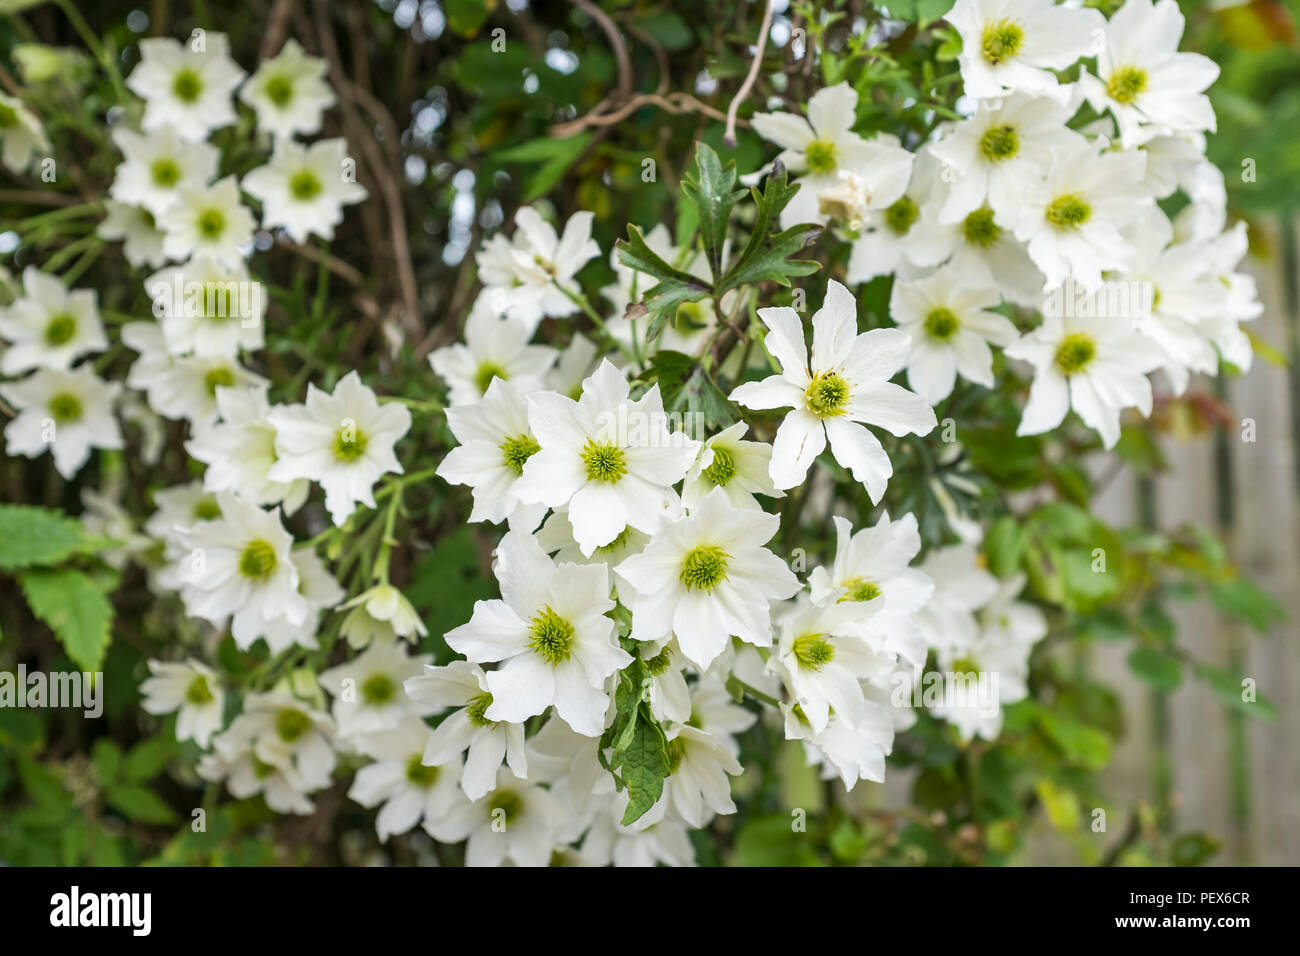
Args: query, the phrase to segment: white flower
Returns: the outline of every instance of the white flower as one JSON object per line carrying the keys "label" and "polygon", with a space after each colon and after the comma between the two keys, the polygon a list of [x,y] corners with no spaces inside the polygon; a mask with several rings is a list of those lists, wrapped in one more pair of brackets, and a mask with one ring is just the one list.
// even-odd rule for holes
{"label": "white flower", "polygon": [[545,392],[529,396],[529,421],[541,449],[528,459],[513,492],[524,503],[539,503],[555,508],[567,506],[575,537],[585,556],[614,540],[628,526],[653,534],[668,510],[678,502],[671,486],[685,476],[695,456],[698,445],[681,433],[669,433],[657,383],[639,400],[629,401],[629,385],[620,372],[606,360],[584,383],[580,400]]}
{"label": "white flower", "polygon": [[181,562],[191,557],[182,543],[180,531],[204,520],[213,520],[220,517],[220,507],[215,495],[204,490],[201,482],[196,481],[155,490],[152,495],[156,510],[145,523],[144,532],[163,545],[163,566],[155,572],[152,582],[162,592],[178,591],[183,585],[182,576],[184,569]]}
{"label": "white flower", "polygon": [[437,474],[449,483],[467,485],[472,489],[474,504],[469,518],[470,522],[487,521],[495,523],[511,518],[513,528],[518,517],[520,530],[532,531],[545,513],[545,505],[523,505],[513,492],[528,459],[540,448],[528,422],[528,406],[525,396],[507,380],[493,379],[481,401],[470,405],[455,405],[446,410],[447,423],[460,445],[449,452],[438,467]]}
{"label": "white flower", "polygon": [[178,740],[193,739],[201,748],[207,748],[212,735],[222,727],[224,696],[216,673],[200,662],[191,659],[182,664],[148,660],[148,666],[152,676],[141,683],[140,689],[143,699],[141,706],[146,712],[156,716],[178,712],[175,735]]}
{"label": "white flower", "polygon": [[1073,102],[1061,103],[1052,98],[1017,93],[1003,99],[978,101],[974,115],[954,126],[948,135],[928,148],[953,170],[953,177],[939,217],[943,222],[957,222],[987,203],[1000,219],[1014,223],[1026,191],[1043,179],[1051,167],[1054,155],[1068,144],[1079,145],[1083,138],[1065,125],[1075,110]]}
{"label": "white flower", "polygon": [[632,640],[654,642],[675,634],[681,653],[702,671],[724,650],[732,635],[757,646],[771,645],[770,602],[791,597],[802,586],[784,561],[762,546],[780,529],[778,516],[735,507],[721,490],[713,490],[690,515],[665,524],[640,554],[628,558],[616,567],[616,575],[634,588]]}
{"label": "white flower", "polygon": [[668,753],[671,775],[664,780],[662,797],[636,824],[640,830],[665,820],[672,821],[679,818],[692,828],[706,827],[715,814],[729,814],[737,812],[730,794],[728,775],[739,775],[743,768],[725,745],[715,736],[687,725],[679,725],[668,730]]}
{"label": "white flower", "polygon": [[295,134],[312,135],[320,130],[323,111],[335,105],[336,97],[324,78],[327,67],[323,59],[306,55],[297,40],[289,38],[276,56],[263,61],[239,92],[239,99],[254,110],[259,128],[280,137],[289,137]]}
{"label": "white flower", "polygon": [[272,809],[282,812],[310,812],[311,804],[300,795],[329,786],[337,760],[333,747],[333,727],[328,717],[298,700],[286,691],[246,695],[243,711],[225,732],[213,739],[216,759],[207,764],[211,775],[200,764],[200,773],[209,779],[229,773],[227,785],[234,796],[240,799],[262,791]]}
{"label": "white flower", "polygon": [[7,454],[36,458],[48,450],[52,453],[56,469],[65,479],[72,479],[86,462],[92,448],[119,449],[125,445],[112,406],[121,392],[121,384],[99,380],[88,363],[69,371],[42,368],[23,380],[0,385],[0,393],[19,413],[4,429]]}
{"label": "white flower", "polygon": [[230,268],[238,267],[244,256],[242,249],[250,244],[255,226],[253,214],[241,204],[239,190],[234,176],[228,176],[210,186],[188,186],[177,189],[177,200],[160,215],[158,223],[164,234],[164,250],[170,259],[178,261],[204,256]]}
{"label": "white flower", "polygon": [[296,625],[283,616],[265,622],[262,635],[273,656],[295,645],[311,649],[319,647],[317,637],[321,615],[344,599],[345,593],[311,545],[295,547],[290,556],[298,575],[298,592],[308,606],[304,621]]}
{"label": "white flower", "polygon": [[516,231],[507,254],[500,245],[484,250],[478,260],[483,281],[490,288],[485,292],[496,310],[521,317],[534,327],[542,315],[561,317],[573,314],[579,308],[564,292],[575,292],[573,279],[584,264],[601,253],[599,247],[591,237],[592,213],[585,211],[574,214],[565,226],[562,236],[531,207],[523,206],[515,214]]}
{"label": "white flower", "polygon": [[684,723],[710,734],[734,754],[739,755],[739,745],[733,737],[754,725],[759,718],[755,713],[739,704],[727,689],[725,683],[725,672],[715,674],[712,670],[691,688],[689,717]]}
{"label": "white flower", "polygon": [[653,867],[660,863],[670,866],[695,866],[695,853],[686,827],[678,821],[666,820],[643,829],[624,826],[620,823],[631,795],[626,790],[608,798],[608,807],[597,811],[582,844],[582,856],[592,866],[639,867]]}
{"label": "white flower", "polygon": [[428,356],[431,367],[449,385],[451,405],[471,404],[482,399],[494,378],[508,380],[525,394],[544,388],[545,378],[557,358],[555,350],[545,346],[527,344],[532,331],[523,320],[499,316],[491,309],[486,296],[480,296],[466,321],[464,344],[455,344],[435,351]]}
{"label": "white flower", "polygon": [[2,146],[0,160],[12,173],[21,174],[28,168],[35,154],[50,152],[50,143],[42,125],[20,99],[0,93],[0,142]]}
{"label": "white flower", "polygon": [[1016,237],[1027,244],[1029,256],[1046,277],[1044,291],[1055,289],[1069,276],[1090,289],[1101,285],[1103,270],[1128,268],[1135,251],[1119,230],[1138,217],[1152,200],[1144,184],[1145,154],[1139,151],[1122,152],[1102,151],[1106,143],[1099,140],[1062,151],[1046,179],[1024,197],[1022,214],[1014,229]]}
{"label": "white flower", "polygon": [[172,38],[148,38],[140,41],[140,61],[126,81],[127,88],[147,101],[142,124],[145,131],[150,132],[171,127],[186,141],[199,141],[205,139],[209,131],[231,124],[237,119],[230,96],[246,74],[230,57],[228,38],[222,33],[206,32],[194,37],[184,45]]}
{"label": "white flower", "polygon": [[346,663],[321,672],[318,678],[320,684],[334,699],[332,714],[341,737],[357,737],[394,727],[405,717],[424,717],[430,712],[427,706],[414,703],[405,694],[403,685],[407,679],[420,674],[431,659],[431,655],[408,656],[404,645],[398,642],[372,642],[363,652]]}
{"label": "white flower", "polygon": [[899,330],[879,329],[857,335],[857,305],[852,293],[831,279],[823,306],[813,317],[814,337],[811,359],[805,345],[802,321],[792,308],[759,309],[759,315],[770,330],[765,342],[768,350],[780,363],[783,371],[760,382],[742,384],[731,393],[732,400],[752,409],[791,407],[776,435],[769,472],[777,489],[790,489],[803,482],[809,466],[829,441],[835,458],[865,485],[874,504],[882,495],[893,468],[881,444],[861,422],[882,427],[898,436],[929,433],[937,423],[932,409],[917,395],[888,381],[904,365],[911,341]]}
{"label": "white flower", "polygon": [[312,790],[292,763],[277,766],[260,761],[253,752],[253,740],[245,735],[235,738],[224,733],[213,740],[215,750],[202,756],[197,766],[199,777],[216,783],[224,779],[232,795],[240,800],[261,794],[269,808],[278,813],[311,814],[315,804],[305,795]]}
{"label": "white flower", "polygon": [[[922,263],[916,258],[918,233],[916,228],[922,207],[942,185],[942,164],[927,148],[915,155],[910,181],[904,193],[884,208],[872,211],[853,241],[847,271],[848,283],[855,284],[866,282],[878,276],[899,272],[910,274],[913,266]],[[926,264],[935,265],[939,260],[929,260]]]}
{"label": "white flower", "polygon": [[1054,0],[958,0],[945,17],[959,32],[963,46],[958,58],[966,94],[977,98],[996,97],[1016,90],[1057,96],[1064,100],[1069,93],[1061,89],[1052,71],[1063,70],[1082,57],[1096,55],[1095,43],[1101,38],[1106,19],[1095,9],[1079,9],[1056,4]]}
{"label": "white flower", "polygon": [[522,867],[541,867],[548,864],[556,843],[555,832],[563,821],[562,809],[545,789],[515,776],[503,767],[499,772],[492,790],[472,805],[459,807],[440,823],[434,836],[449,842],[467,841],[465,863],[473,868],[498,866],[507,861]]}
{"label": "white flower", "polygon": [[0,359],[0,369],[6,376],[40,368],[66,371],[78,357],[88,352],[104,350],[108,344],[97,307],[97,293],[91,289],[68,290],[58,277],[43,273],[34,266],[28,266],[23,273],[23,297],[0,309],[0,334],[11,343]]}
{"label": "white flower", "polygon": [[340,627],[340,632],[353,647],[362,647],[374,643],[393,644],[399,637],[414,643],[419,637],[427,636],[428,631],[408,599],[397,588],[381,582],[344,604],[342,610],[349,610]]}
{"label": "white flower", "polygon": [[283,617],[293,626],[306,620],[309,605],[299,592],[299,573],[291,557],[292,537],[283,527],[278,511],[266,511],[225,491],[216,496],[222,516],[177,531],[181,545],[191,552],[188,559],[181,562],[182,596],[188,613],[219,626],[232,616],[231,632],[239,648],[246,649],[262,636],[269,621]]}
{"label": "white flower", "polygon": [[931,599],[914,617],[915,622],[925,636],[928,644],[935,649],[969,647],[978,636],[978,626],[974,613],[992,600],[998,590],[998,580],[983,567],[982,559],[972,544],[962,543],[931,551],[919,569],[936,584]]}
{"label": "white flower", "polygon": [[112,138],[125,159],[117,167],[109,195],[119,202],[144,206],[156,219],[177,202],[181,190],[205,188],[217,175],[220,153],[214,146],[204,142],[185,142],[173,126],[164,126],[145,135],[123,127],[114,128]]}
{"label": "white flower", "polygon": [[503,599],[476,602],[471,621],[446,633],[446,644],[476,663],[501,662],[501,666],[485,676],[492,702],[483,713],[487,720],[521,722],[553,705],[558,715],[578,733],[598,737],[604,729],[609,698],[604,688],[608,677],[632,660],[617,644],[613,620],[605,615],[612,607],[608,569],[603,565],[554,564],[531,535],[510,531],[499,544],[496,571]]}
{"label": "white flower", "polygon": [[705,441],[683,484],[682,501],[687,508],[694,508],[714,487],[720,487],[734,506],[761,511],[761,506],[754,497],[756,493],[771,497],[784,497],[784,493],[773,486],[769,472],[772,450],[771,446],[763,442],[747,441],[742,439],[748,428],[744,422],[737,422]]}
{"label": "white flower", "polygon": [[348,793],[349,798],[368,808],[383,804],[376,818],[376,831],[381,842],[386,842],[390,836],[407,832],[423,820],[426,831],[436,839],[453,840],[452,833],[444,829],[447,820],[463,809],[467,801],[458,784],[461,774],[461,761],[457,755],[438,767],[422,764],[422,755],[432,731],[418,718],[406,718],[393,728],[380,730],[368,735],[357,742],[357,750],[374,761],[359,770]]}
{"label": "white flower", "polygon": [[559,355],[555,365],[546,376],[545,383],[547,389],[576,399],[580,395],[582,382],[595,369],[599,352],[597,347],[591,340],[579,333],[575,333]]}
{"label": "white flower", "polygon": [[364,385],[354,370],[340,380],[332,393],[325,393],[309,383],[306,404],[274,407],[267,417],[276,430],[277,461],[268,474],[271,479],[284,482],[304,477],[320,484],[326,492],[325,505],[335,524],[341,526],[359,503],[374,508],[373,485],[383,474],[404,472],[392,449],[395,443],[411,428],[410,411],[399,403],[379,404],[373,391]]}
{"label": "white flower", "polygon": [[503,760],[515,775],[522,778],[529,774],[523,724],[494,721],[487,718],[484,713],[493,701],[482,667],[466,661],[457,661],[442,667],[425,666],[423,675],[406,679],[405,690],[408,698],[417,704],[430,706],[435,712],[449,708],[459,708],[440,723],[428,741],[423,757],[423,763],[436,766],[458,759],[460,754],[466,753],[461,786],[470,800],[478,800],[491,790]]}
{"label": "white flower", "polygon": [[984,269],[950,264],[912,282],[896,280],[890,299],[890,313],[902,331],[909,335],[912,343],[907,362],[908,383],[910,388],[933,406],[951,394],[958,372],[966,379],[989,389],[994,385],[991,345],[1006,346],[1017,340],[1018,332],[1007,318],[990,310],[1001,304],[1001,295],[992,285],[992,278]]}
{"label": "white flower", "polygon": [[1092,314],[1088,317],[1046,314],[1042,325],[1005,350],[1009,357],[1025,360],[1034,366],[1035,376],[1017,433],[1021,435],[1039,434],[1058,427],[1072,406],[1086,425],[1098,431],[1106,448],[1114,447],[1120,435],[1120,410],[1134,406],[1146,417],[1152,410],[1152,390],[1146,374],[1160,364],[1162,356],[1149,340],[1135,332],[1132,317]]}
{"label": "white flower", "polygon": [[[855,725],[837,713],[832,713],[824,728],[816,733],[797,701],[783,701],[781,705],[786,740],[803,740],[809,764],[822,764],[824,769],[823,776],[838,774],[846,789],[851,791],[859,780],[884,781],[886,769],[885,758],[892,750],[896,727],[889,708],[878,701],[867,698],[865,705],[864,717]],[[784,669],[778,664],[774,668],[779,674]]]}
{"label": "white flower", "polygon": [[145,207],[123,203],[112,200],[105,200],[106,216],[96,230],[97,235],[106,240],[123,242],[123,254],[131,265],[155,268],[167,262],[167,257],[163,250],[164,235],[157,225],[154,217]]}
{"label": "white flower", "polygon": [[269,472],[276,461],[275,444],[276,431],[268,418],[270,407],[267,401],[265,385],[246,388],[216,388],[216,399],[221,419],[217,424],[196,430],[195,436],[185,444],[186,451],[194,458],[209,465],[204,474],[204,485],[210,492],[229,491],[263,506],[284,503],[285,514],[293,514],[305,499],[310,486],[306,479],[297,479],[287,483],[270,479]]}
{"label": "white flower", "polygon": [[264,346],[264,304],[261,284],[252,280],[244,263],[224,264],[205,255],[159,271],[145,280],[145,287],[153,302],[152,310],[159,320],[167,349],[173,355],[195,354],[199,356],[234,358],[240,350],[255,351]]}
{"label": "white flower", "polygon": [[1215,131],[1216,122],[1212,104],[1203,91],[1218,77],[1219,67],[1212,59],[1196,53],[1178,53],[1178,44],[1184,28],[1184,18],[1175,0],[1126,0],[1105,26],[1104,41],[1097,53],[1099,79],[1085,72],[1080,81],[1092,106],[1099,112],[1109,109],[1118,123],[1123,145],[1128,149],[1156,135],[1177,132]]}
{"label": "white flower", "polygon": [[264,228],[282,227],[295,242],[306,243],[312,234],[332,241],[335,227],[343,220],[343,205],[357,203],[367,198],[368,191],[356,182],[351,170],[346,144],[343,139],[320,140],[307,147],[287,138],[278,138],[269,163],[248,173],[242,180],[243,189],[263,203],[262,224]]}
{"label": "white flower", "polygon": [[[249,388],[266,386],[267,380],[243,368],[232,358],[217,356],[209,357],[188,356],[169,360],[163,367],[156,370],[145,386],[150,406],[162,416],[175,420],[186,419],[198,429],[211,425],[219,415],[215,391],[221,387]],[[153,355],[144,360],[147,369],[154,360]],[[142,370],[138,379],[145,376]]]}

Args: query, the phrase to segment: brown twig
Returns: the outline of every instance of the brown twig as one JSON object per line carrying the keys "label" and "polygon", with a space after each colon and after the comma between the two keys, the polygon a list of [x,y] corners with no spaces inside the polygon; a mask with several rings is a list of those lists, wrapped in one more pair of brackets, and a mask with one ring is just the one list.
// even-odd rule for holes
{"label": "brown twig", "polygon": [[771,24],[772,12],[771,1],[767,0],[757,42],[756,49],[750,68],[741,86],[729,105],[726,118],[726,130],[724,134],[724,143],[731,148],[736,145],[735,132],[739,105],[747,99],[756,81],[763,57]]}
{"label": "brown twig", "polygon": [[609,38],[616,59],[618,75],[618,97],[622,101],[631,95],[633,87],[632,67],[629,54],[618,28],[606,13],[590,0],[572,0],[573,3],[593,18]]}
{"label": "brown twig", "polygon": [[[552,127],[548,134],[555,138],[563,138],[574,135],[589,127],[605,127],[619,122],[635,111],[645,106],[652,105],[674,114],[699,113],[720,121],[726,118],[720,111],[684,92],[676,92],[663,96],[652,94],[640,94],[630,99],[620,108],[610,113],[598,113],[599,108],[575,120]],[[740,121],[741,125],[748,126],[748,122]]]}
{"label": "brown twig", "polygon": [[289,17],[293,11],[294,0],[275,0],[268,22],[267,28],[260,51],[260,59],[265,60],[275,55],[279,50],[284,41]]}

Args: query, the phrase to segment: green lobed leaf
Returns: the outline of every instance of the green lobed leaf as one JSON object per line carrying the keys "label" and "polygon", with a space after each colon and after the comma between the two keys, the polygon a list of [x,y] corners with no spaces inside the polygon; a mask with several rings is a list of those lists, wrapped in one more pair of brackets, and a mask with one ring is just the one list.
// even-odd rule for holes
{"label": "green lobed leaf", "polygon": [[61,513],[26,505],[0,504],[0,569],[17,570],[38,565],[56,564],[70,557],[81,549],[86,538],[81,523]]}
{"label": "green lobed leaf", "polygon": [[105,594],[82,573],[69,569],[31,569],[21,574],[20,581],[23,592],[34,615],[53,631],[74,663],[85,672],[95,672],[101,669],[110,638],[109,628],[113,618],[113,609]]}
{"label": "green lobed leaf", "polygon": [[694,204],[698,213],[700,234],[715,286],[719,283],[723,274],[722,256],[732,209],[736,201],[745,194],[744,190],[735,188],[737,177],[735,160],[730,160],[724,167],[715,151],[704,143],[697,143],[695,171],[685,174],[681,188]]}

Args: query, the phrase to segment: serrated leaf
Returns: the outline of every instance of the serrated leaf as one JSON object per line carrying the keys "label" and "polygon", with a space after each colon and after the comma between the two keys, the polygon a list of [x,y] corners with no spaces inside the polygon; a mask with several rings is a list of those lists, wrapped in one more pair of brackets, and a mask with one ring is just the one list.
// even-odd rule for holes
{"label": "serrated leaf", "polygon": [[719,293],[747,284],[769,280],[788,287],[790,277],[805,275],[817,270],[820,265],[810,260],[793,260],[788,257],[798,252],[821,231],[821,227],[813,223],[800,224],[773,235],[769,235],[779,222],[780,214],[800,188],[799,184],[789,185],[787,171],[779,164],[764,182],[762,191],[755,187],[750,192],[756,206],[756,217],[747,245],[719,285]]}
{"label": "serrated leaf", "polygon": [[137,822],[155,824],[165,824],[175,822],[177,814],[157,794],[145,787],[132,784],[110,787],[107,792],[107,800],[110,806],[131,820]]}
{"label": "serrated leaf", "polygon": [[693,203],[698,214],[700,236],[715,285],[719,282],[723,273],[722,256],[732,209],[736,201],[745,194],[745,189],[735,189],[737,177],[735,160],[729,160],[724,167],[715,151],[704,143],[698,143],[695,156],[695,169],[684,176],[681,189]]}
{"label": "serrated leaf", "polygon": [[629,792],[629,802],[621,822],[626,826],[634,822],[650,810],[662,795],[664,779],[670,774],[666,739],[662,729],[650,713],[647,703],[639,708],[641,719],[636,721],[630,741],[620,753],[617,768]]}
{"label": "serrated leaf", "polygon": [[81,549],[85,541],[85,534],[80,523],[63,514],[45,509],[24,505],[0,505],[0,569],[17,570],[34,566],[55,564],[67,559]]}
{"label": "serrated leaf", "polygon": [[113,609],[105,594],[82,573],[68,569],[31,569],[20,576],[21,587],[33,614],[53,631],[74,663],[85,672],[95,672],[101,669],[110,638],[109,630],[113,617]]}
{"label": "serrated leaf", "polygon": [[663,260],[648,246],[640,229],[629,224],[627,240],[618,240],[616,247],[620,264],[656,279],[657,283],[643,294],[641,303],[629,304],[627,318],[641,318],[643,314],[650,316],[646,331],[646,344],[653,343],[669,319],[675,314],[678,307],[685,302],[698,301],[713,291],[706,281],[675,268]]}

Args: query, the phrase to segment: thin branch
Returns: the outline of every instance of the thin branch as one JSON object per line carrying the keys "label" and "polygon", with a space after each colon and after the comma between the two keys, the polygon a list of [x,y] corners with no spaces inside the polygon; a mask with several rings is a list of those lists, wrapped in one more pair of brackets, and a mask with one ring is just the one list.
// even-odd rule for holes
{"label": "thin branch", "polygon": [[629,54],[618,28],[606,13],[590,0],[572,0],[573,3],[592,17],[606,34],[614,50],[618,73],[618,93],[621,100],[631,95],[633,87],[632,69]]}
{"label": "thin branch", "polygon": [[771,24],[772,14],[771,0],[766,0],[763,19],[760,28],[755,54],[745,79],[731,102],[727,112],[724,143],[731,148],[736,145],[735,132],[739,105],[747,99],[756,81],[763,57]]}

